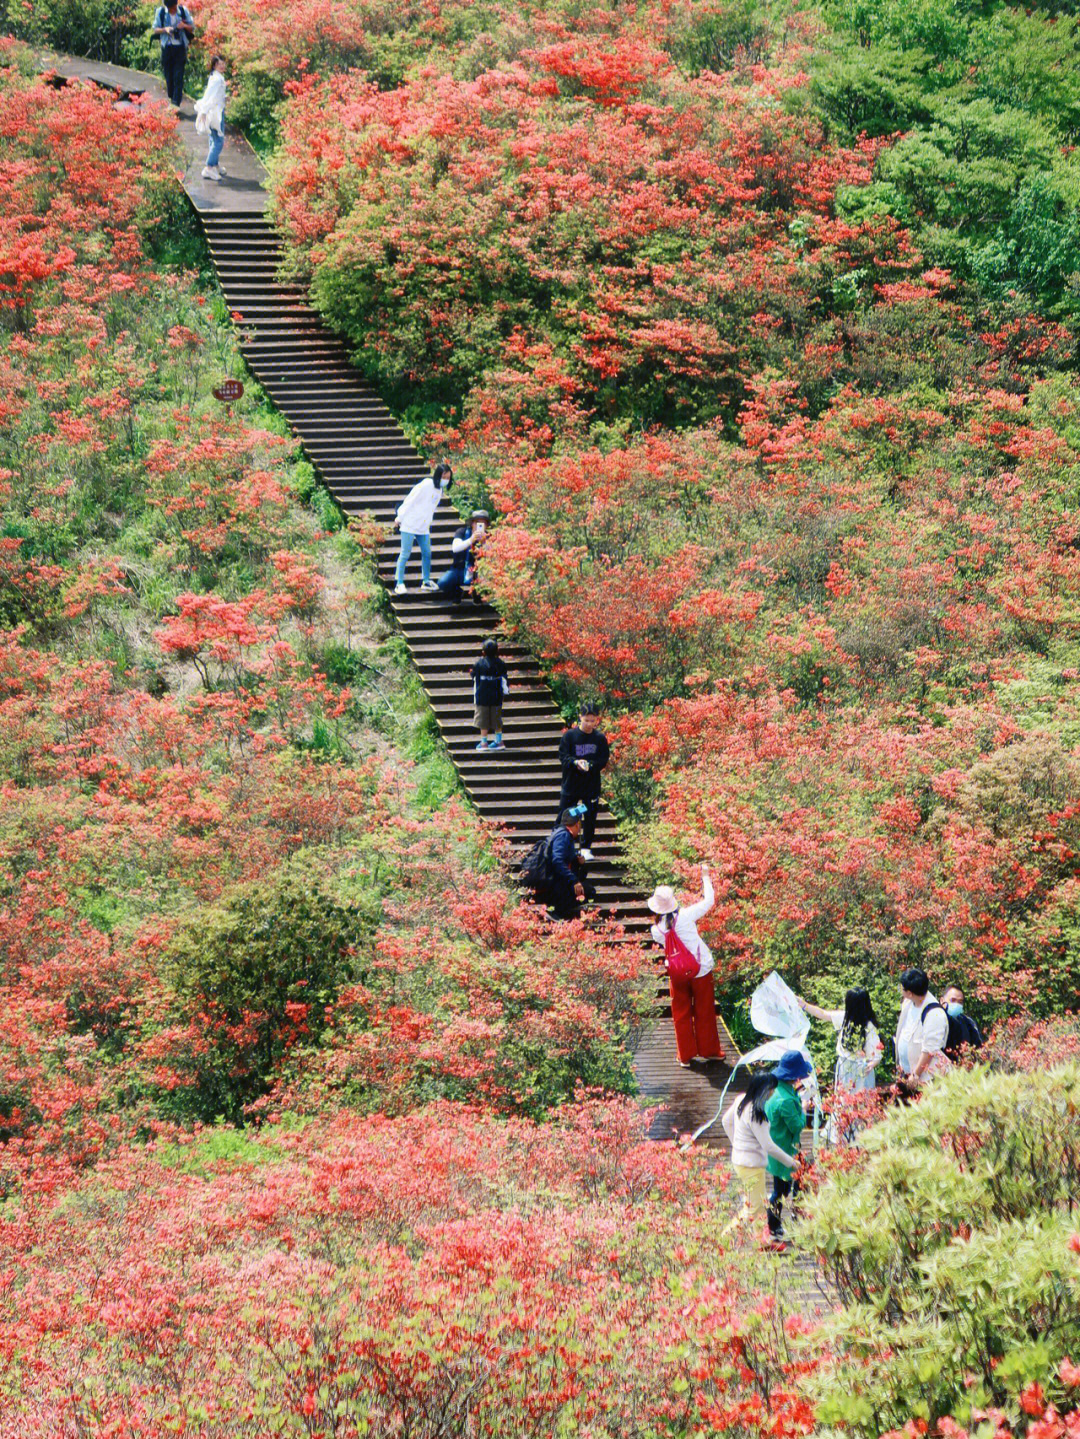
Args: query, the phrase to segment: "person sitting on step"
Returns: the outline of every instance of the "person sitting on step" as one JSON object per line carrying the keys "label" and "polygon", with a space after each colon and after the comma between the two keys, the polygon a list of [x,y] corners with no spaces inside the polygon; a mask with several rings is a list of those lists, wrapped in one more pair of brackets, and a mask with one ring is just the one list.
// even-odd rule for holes
{"label": "person sitting on step", "polygon": [[461,603],[465,589],[471,590],[475,584],[479,549],[486,534],[490,517],[487,510],[473,510],[468,524],[458,529],[453,537],[451,567],[439,578],[438,587],[443,596],[455,603]]}
{"label": "person sitting on step", "polygon": [[474,685],[475,722],[480,732],[480,740],[476,747],[478,751],[505,749],[502,736],[502,708],[504,696],[509,693],[508,670],[506,664],[499,656],[498,641],[492,637],[484,641],[482,654],[470,671]]}
{"label": "person sitting on step", "polygon": [[401,542],[396,571],[395,594],[400,595],[407,593],[405,582],[406,567],[414,545],[420,548],[422,577],[421,590],[433,591],[437,588],[431,577],[431,552],[430,529],[433,517],[444,495],[448,493],[453,479],[452,471],[447,464],[437,464],[432,475],[414,485],[397,510],[394,525],[400,530]]}

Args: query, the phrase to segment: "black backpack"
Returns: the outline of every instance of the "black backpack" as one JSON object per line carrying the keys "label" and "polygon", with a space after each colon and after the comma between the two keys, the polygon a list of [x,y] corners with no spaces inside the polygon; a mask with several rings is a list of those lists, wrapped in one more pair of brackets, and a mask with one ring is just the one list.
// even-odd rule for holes
{"label": "black backpack", "polygon": [[555,834],[553,833],[544,839],[537,841],[522,861],[520,867],[521,880],[527,887],[537,892],[541,892],[550,888],[554,880],[552,849]]}
{"label": "black backpack", "polygon": [[924,1007],[920,1020],[920,1025],[927,1013],[934,1009],[942,1009],[946,1013],[948,1032],[944,1050],[949,1058],[955,1060],[960,1057],[961,1050],[966,1046],[975,1049],[981,1048],[983,1042],[981,1034],[975,1022],[965,1014],[954,1016],[949,1014],[940,1003],[935,1002]]}

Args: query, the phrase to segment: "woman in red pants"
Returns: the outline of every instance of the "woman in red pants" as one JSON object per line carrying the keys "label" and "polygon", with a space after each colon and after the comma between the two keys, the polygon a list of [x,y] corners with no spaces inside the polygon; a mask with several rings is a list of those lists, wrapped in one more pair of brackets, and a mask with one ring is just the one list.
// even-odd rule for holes
{"label": "woman in red pants", "polygon": [[[651,930],[654,940],[665,949],[679,1064],[686,1068],[694,1058],[710,1059],[722,1057],[716,1019],[713,977],[714,960],[709,948],[698,933],[697,923],[714,905],[714,892],[707,869],[702,865],[703,898],[693,905],[681,910],[671,886],[659,886],[647,902],[650,910],[660,918]],[[694,958],[697,962],[695,976],[693,962]]]}

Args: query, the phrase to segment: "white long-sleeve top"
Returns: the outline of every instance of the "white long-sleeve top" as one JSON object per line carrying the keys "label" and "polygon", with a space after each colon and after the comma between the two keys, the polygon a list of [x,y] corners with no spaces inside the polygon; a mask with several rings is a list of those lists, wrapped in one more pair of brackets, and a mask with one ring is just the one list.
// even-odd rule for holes
{"label": "white long-sleeve top", "polygon": [[195,103],[196,125],[197,132],[202,134],[211,129],[220,134],[223,132],[226,97],[226,77],[216,70],[209,75],[203,96]]}
{"label": "white long-sleeve top", "polygon": [[744,1097],[739,1094],[721,1119],[730,1144],[732,1165],[751,1168],[764,1168],[770,1156],[789,1168],[796,1164],[798,1157],[786,1152],[771,1139],[768,1121],[756,1121],[753,1116],[752,1107],[748,1104],[741,1114],[737,1111]]}
{"label": "white long-sleeve top", "polygon": [[443,494],[442,488],[429,476],[415,484],[396,511],[396,518],[402,532],[417,535],[426,535],[430,533],[430,526]]}
{"label": "white long-sleeve top", "polygon": [[[696,954],[699,960],[698,979],[710,973],[714,967],[714,958],[708,946],[698,933],[697,923],[713,906],[715,899],[714,890],[708,873],[703,875],[703,899],[695,904],[675,912],[674,930],[678,938],[692,954]],[[658,923],[652,926],[652,937],[661,947],[665,946],[667,928]]]}

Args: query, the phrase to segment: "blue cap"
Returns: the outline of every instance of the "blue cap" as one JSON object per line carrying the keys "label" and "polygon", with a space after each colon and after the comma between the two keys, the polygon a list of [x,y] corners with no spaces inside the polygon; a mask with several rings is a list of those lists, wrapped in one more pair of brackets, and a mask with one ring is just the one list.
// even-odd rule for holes
{"label": "blue cap", "polygon": [[794,1082],[809,1077],[812,1072],[812,1066],[805,1056],[800,1051],[789,1051],[783,1054],[779,1063],[771,1073],[780,1081]]}

